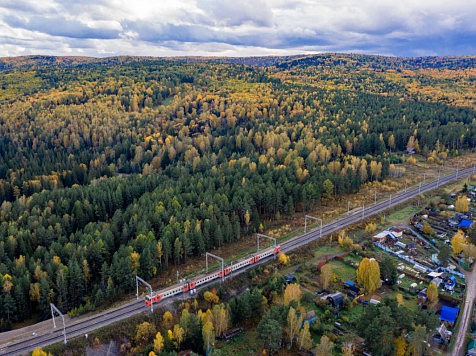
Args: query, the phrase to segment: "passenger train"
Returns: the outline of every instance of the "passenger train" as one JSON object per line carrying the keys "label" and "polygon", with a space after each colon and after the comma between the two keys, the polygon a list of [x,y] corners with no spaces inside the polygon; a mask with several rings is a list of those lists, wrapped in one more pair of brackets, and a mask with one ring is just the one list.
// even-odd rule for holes
{"label": "passenger train", "polygon": [[169,298],[180,293],[194,290],[198,286],[205,284],[211,281],[231,274],[232,272],[253,264],[264,258],[278,254],[281,250],[280,246],[276,246],[265,249],[255,254],[250,255],[233,262],[228,265],[224,266],[223,273],[221,269],[209,273],[204,275],[198,276],[187,282],[176,284],[160,291],[155,292],[151,295],[147,295],[145,298],[146,305],[149,306],[153,303],[157,303],[166,298]]}

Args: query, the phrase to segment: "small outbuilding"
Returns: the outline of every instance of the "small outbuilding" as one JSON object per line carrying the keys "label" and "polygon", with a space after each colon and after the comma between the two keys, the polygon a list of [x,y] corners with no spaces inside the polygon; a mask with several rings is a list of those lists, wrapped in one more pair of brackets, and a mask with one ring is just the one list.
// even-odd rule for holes
{"label": "small outbuilding", "polygon": [[459,308],[453,308],[443,305],[440,314],[440,318],[438,318],[442,321],[445,321],[450,323],[453,324],[455,323],[459,312]]}
{"label": "small outbuilding", "polygon": [[286,278],[286,283],[289,284],[297,281],[297,280],[294,274],[288,274],[284,277]]}
{"label": "small outbuilding", "polygon": [[385,242],[388,236],[389,236],[389,232],[388,231],[384,231],[379,233],[374,236],[373,237],[373,242],[376,242],[381,243]]}
{"label": "small outbuilding", "polygon": [[344,298],[343,294],[339,292],[336,293],[332,294],[331,294],[321,298],[322,299],[327,300],[331,306],[338,309],[339,308],[340,308],[343,302]]}
{"label": "small outbuilding", "polygon": [[473,223],[473,221],[465,219],[462,219],[458,226],[458,227],[469,228],[467,229],[471,228],[471,227]]}
{"label": "small outbuilding", "polygon": [[444,289],[448,291],[453,291],[456,284],[456,278],[453,276],[451,275],[446,279]]}
{"label": "small outbuilding", "polygon": [[467,355],[474,356],[476,356],[476,340],[472,340],[468,345]]}
{"label": "small outbuilding", "polygon": [[398,228],[395,228],[391,230],[391,231],[396,238],[401,238],[403,236],[403,232],[402,230]]}

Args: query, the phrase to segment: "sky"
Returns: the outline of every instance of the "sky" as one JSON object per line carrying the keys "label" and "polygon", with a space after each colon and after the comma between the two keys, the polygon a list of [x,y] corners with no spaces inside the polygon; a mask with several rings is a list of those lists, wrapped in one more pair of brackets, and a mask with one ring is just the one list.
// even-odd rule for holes
{"label": "sky", "polygon": [[100,57],[122,55],[167,56],[240,56],[306,54],[329,52],[377,54],[399,56],[451,55],[476,55],[476,0],[111,0],[0,0],[0,57],[38,54]]}

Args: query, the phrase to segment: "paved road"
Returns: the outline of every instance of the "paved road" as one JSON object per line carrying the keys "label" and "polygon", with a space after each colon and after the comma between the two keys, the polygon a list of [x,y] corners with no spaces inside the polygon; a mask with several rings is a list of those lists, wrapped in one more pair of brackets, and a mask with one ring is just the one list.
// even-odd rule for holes
{"label": "paved road", "polygon": [[[459,171],[458,175],[455,173],[444,177],[403,193],[385,201],[380,202],[361,211],[322,226],[322,229],[316,229],[282,243],[281,246],[282,251],[286,252],[305,245],[310,242],[330,234],[365,218],[400,204],[422,193],[435,189],[442,185],[475,172],[473,168],[469,168]],[[117,321],[148,310],[143,300],[139,300],[105,312],[95,315],[91,317],[66,326],[66,330],[68,337],[83,335],[94,330]],[[19,355],[27,353],[38,347],[42,347],[63,341],[62,330],[59,328],[49,333],[40,335],[7,345],[0,346],[0,355]],[[241,273],[249,268],[253,268],[256,264],[248,266],[235,273]],[[173,299],[167,299],[160,303],[167,304],[173,301]],[[267,259],[263,259],[258,262],[263,263]],[[183,296],[177,296],[175,299],[181,298]],[[60,321],[57,325],[62,326]]]}
{"label": "paved road", "polygon": [[473,303],[475,299],[476,295],[476,268],[473,267],[473,271],[470,273],[465,273],[466,277],[466,297],[462,312],[460,314],[461,319],[460,324],[453,349],[451,356],[461,356],[466,354],[465,341],[465,336],[471,321]]}

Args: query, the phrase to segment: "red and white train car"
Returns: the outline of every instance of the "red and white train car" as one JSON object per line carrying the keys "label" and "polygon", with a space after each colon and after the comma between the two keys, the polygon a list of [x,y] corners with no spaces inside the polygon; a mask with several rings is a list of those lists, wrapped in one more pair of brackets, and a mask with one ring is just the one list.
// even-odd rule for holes
{"label": "red and white train car", "polygon": [[280,246],[276,246],[265,249],[255,254],[239,259],[224,267],[223,274],[221,269],[208,273],[208,274],[193,278],[192,280],[185,283],[179,283],[160,291],[155,292],[151,295],[145,296],[145,303],[149,306],[153,303],[158,303],[163,299],[171,297],[181,293],[193,290],[201,285],[205,284],[214,280],[230,274],[232,272],[253,264],[260,260],[279,253],[281,251]]}

